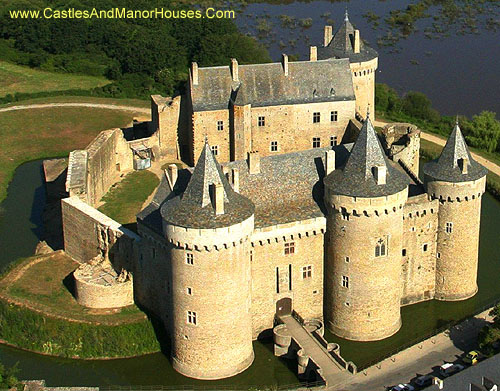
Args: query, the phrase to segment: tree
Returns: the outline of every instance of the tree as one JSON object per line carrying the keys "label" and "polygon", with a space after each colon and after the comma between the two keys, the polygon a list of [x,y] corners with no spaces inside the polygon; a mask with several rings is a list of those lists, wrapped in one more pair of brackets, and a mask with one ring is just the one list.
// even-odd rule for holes
{"label": "tree", "polygon": [[496,118],[496,113],[489,111],[483,111],[478,115],[473,116],[472,121],[466,122],[464,128],[467,140],[471,145],[478,148],[487,150],[489,152],[500,151],[500,122]]}
{"label": "tree", "polygon": [[401,107],[401,99],[396,91],[385,84],[377,83],[375,90],[375,105],[377,111],[386,113],[398,111]]}
{"label": "tree", "polygon": [[493,324],[483,327],[479,334],[478,338],[479,346],[483,353],[487,355],[493,355],[500,344],[500,304],[497,304],[490,312],[490,316],[493,316]]}
{"label": "tree", "polygon": [[440,119],[439,113],[433,109],[430,99],[424,94],[420,92],[409,92],[404,98],[402,102],[402,109],[404,113],[410,116],[434,123],[437,123]]}
{"label": "tree", "polygon": [[5,388],[9,389],[15,387],[21,390],[21,385],[20,381],[15,377],[19,371],[17,364],[12,367],[7,368],[0,362],[0,389]]}

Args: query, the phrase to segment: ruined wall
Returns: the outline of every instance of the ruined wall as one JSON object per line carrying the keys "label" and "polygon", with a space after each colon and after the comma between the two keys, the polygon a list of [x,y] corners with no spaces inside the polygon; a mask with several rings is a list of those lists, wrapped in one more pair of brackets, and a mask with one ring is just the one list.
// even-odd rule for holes
{"label": "ruined wall", "polygon": [[[403,206],[406,202],[407,190],[386,197],[370,198],[359,198],[331,195],[327,196],[328,211],[327,224],[327,252],[325,262],[325,325],[336,334],[346,339],[366,341],[383,339],[397,332],[401,325],[400,309],[402,288],[401,283],[401,258],[403,238]],[[379,240],[385,241],[385,254],[376,257],[375,250]],[[343,284],[347,277],[347,284]]]}
{"label": "ruined wall", "polygon": [[419,172],[420,154],[420,130],[414,125],[407,123],[392,123],[385,126],[382,131],[382,144],[387,154],[393,161],[397,162],[400,160],[418,177]]}
{"label": "ruined wall", "polygon": [[360,114],[364,118],[366,117],[368,105],[369,105],[372,119],[375,119],[375,77],[378,66],[378,57],[369,61],[357,63],[350,63],[350,68],[351,68],[356,99],[356,112]]}
{"label": "ruined wall", "polygon": [[[304,319],[323,319],[323,267],[325,218],[319,218],[303,222],[297,222],[255,230],[252,236],[251,262],[252,274],[252,316],[253,338],[257,338],[263,331],[268,331],[273,328],[277,301],[285,297],[292,298],[292,308]],[[290,254],[285,254],[285,244],[294,243],[294,252]],[[311,266],[311,276],[303,277],[303,267]],[[291,273],[291,290],[290,287],[290,271]]]}
{"label": "ruined wall", "polygon": [[403,213],[403,221],[402,278],[403,290],[401,304],[406,305],[434,298],[435,287],[436,265],[436,248],[439,204],[436,200],[432,201],[428,201],[426,193],[416,199],[410,198],[408,203],[404,206]]}
{"label": "ruined wall", "polygon": [[181,117],[181,96],[177,96],[173,98],[167,97],[163,97],[159,95],[151,95],[151,111],[153,132],[158,132],[157,136],[160,156],[164,158],[173,160],[178,159],[180,155],[178,137],[179,127],[180,125],[182,129],[183,121]]}
{"label": "ruined wall", "polygon": [[87,281],[84,279],[77,273],[78,269],[74,272],[75,284],[75,288],[76,300],[80,305],[91,308],[118,308],[128,306],[134,304],[133,289],[133,284],[132,279],[119,283],[115,283],[107,286]]}
{"label": "ruined wall", "polygon": [[65,253],[80,263],[87,262],[99,255],[109,258],[113,265],[119,269],[123,268],[129,270],[134,256],[134,251],[135,241],[141,240],[139,236],[90,206],[76,197],[71,197],[62,200],[62,213]]}
{"label": "ruined wall", "polygon": [[86,149],[88,154],[87,167],[87,202],[91,205],[96,205],[112,184],[116,182],[121,174],[133,168],[132,152],[123,136],[121,129],[110,129],[102,132],[92,141]]}

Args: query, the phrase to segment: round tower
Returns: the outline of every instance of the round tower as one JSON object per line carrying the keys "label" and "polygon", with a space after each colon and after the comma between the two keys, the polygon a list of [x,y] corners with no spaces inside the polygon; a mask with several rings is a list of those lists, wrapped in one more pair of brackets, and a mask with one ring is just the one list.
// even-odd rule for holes
{"label": "round tower", "polygon": [[457,122],[439,158],[424,165],[424,182],[427,192],[432,199],[439,199],[438,225],[436,263],[436,277],[435,298],[439,300],[451,301],[467,299],[477,293],[477,275],[481,203],[481,197],[485,190],[486,175],[487,170],[472,158]]}
{"label": "round tower", "polygon": [[367,107],[375,108],[375,74],[378,67],[378,53],[361,39],[359,30],[355,29],[349,20],[347,9],[346,11],[343,23],[334,36],[332,33],[332,26],[325,26],[323,46],[317,49],[317,58],[321,60],[333,58],[348,58],[352,75],[353,84],[356,100],[356,111],[364,119],[367,114]]}
{"label": "round tower", "polygon": [[325,323],[330,330],[337,335],[347,339],[364,341],[379,340],[387,337],[397,332],[401,325],[400,307],[401,295],[401,263],[403,224],[403,206],[407,199],[408,178],[394,167],[384,154],[369,118],[367,118],[355,143],[344,167],[327,173],[325,180],[325,200],[328,211],[327,222],[327,253],[325,259]]}
{"label": "round tower", "polygon": [[254,360],[250,308],[251,300],[250,237],[254,227],[254,206],[252,202],[234,191],[224,176],[209,147],[206,143],[184,193],[166,202],[161,209],[164,233],[169,243],[168,250],[172,273],[171,351],[173,368],[184,375],[200,379],[218,379],[232,376],[248,368]]}

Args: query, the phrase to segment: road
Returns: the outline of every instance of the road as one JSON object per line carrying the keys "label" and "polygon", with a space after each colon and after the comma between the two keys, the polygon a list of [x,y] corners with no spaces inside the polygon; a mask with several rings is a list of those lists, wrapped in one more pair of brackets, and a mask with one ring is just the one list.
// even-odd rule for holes
{"label": "road", "polygon": [[73,103],[69,102],[67,103],[57,103],[37,104],[19,105],[0,108],[0,112],[6,112],[19,110],[47,108],[60,107],[76,107],[95,108],[115,110],[128,111],[147,114],[150,114],[150,109],[131,106],[109,104],[85,103]]}

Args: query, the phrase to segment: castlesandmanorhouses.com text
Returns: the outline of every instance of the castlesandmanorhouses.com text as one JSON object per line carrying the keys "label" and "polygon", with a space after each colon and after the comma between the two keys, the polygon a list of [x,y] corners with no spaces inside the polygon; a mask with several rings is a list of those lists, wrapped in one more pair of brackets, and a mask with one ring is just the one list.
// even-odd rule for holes
{"label": "castlesandmanorhouses.com text", "polygon": [[149,10],[135,10],[124,8],[114,8],[107,10],[99,10],[95,8],[89,10],[73,9],[75,8],[65,9],[53,9],[48,7],[41,10],[10,10],[9,12],[11,19],[201,19],[205,18],[210,19],[221,19],[226,18],[231,19],[235,19],[235,11],[231,10],[218,10],[210,7],[204,10],[197,9],[195,10],[174,10],[163,8],[157,8]]}

